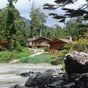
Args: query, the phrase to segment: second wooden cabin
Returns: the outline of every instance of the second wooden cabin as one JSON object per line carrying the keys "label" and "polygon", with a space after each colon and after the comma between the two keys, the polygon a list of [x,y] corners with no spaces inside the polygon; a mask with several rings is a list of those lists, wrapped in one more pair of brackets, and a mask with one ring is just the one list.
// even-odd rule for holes
{"label": "second wooden cabin", "polygon": [[70,43],[70,40],[66,39],[55,39],[51,41],[50,44],[50,49],[61,50],[63,49],[64,44],[66,44]]}

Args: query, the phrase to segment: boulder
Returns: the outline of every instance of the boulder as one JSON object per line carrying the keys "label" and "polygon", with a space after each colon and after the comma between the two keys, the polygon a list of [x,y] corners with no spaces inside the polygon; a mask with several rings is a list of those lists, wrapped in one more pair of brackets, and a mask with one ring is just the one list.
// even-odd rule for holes
{"label": "boulder", "polygon": [[46,86],[54,81],[54,78],[52,74],[48,73],[43,73],[45,74],[42,74],[38,76],[33,77],[29,77],[29,78],[25,84],[26,87],[30,87],[37,86],[41,88],[45,88],[45,86]]}
{"label": "boulder", "polygon": [[28,71],[30,72],[24,72],[16,75],[19,75],[23,77],[27,77],[33,74],[35,72],[32,71]]}
{"label": "boulder", "polygon": [[27,87],[33,87],[37,85],[37,76],[30,76],[26,82],[25,85]]}
{"label": "boulder", "polygon": [[18,75],[24,77],[35,76],[36,75],[37,76],[43,74],[40,72],[36,72],[30,71],[28,72],[24,72],[16,75]]}
{"label": "boulder", "polygon": [[50,84],[48,84],[48,87],[53,88],[61,88],[62,84],[64,81],[63,80],[60,80],[56,81]]}
{"label": "boulder", "polygon": [[17,84],[10,88],[88,88],[88,54],[81,52],[73,51],[75,52],[71,52],[65,55],[64,61],[65,65],[65,70],[67,71],[60,72],[58,73],[57,71],[50,69],[49,69],[42,73],[40,72],[35,72],[29,73],[31,72],[25,73],[21,73],[21,76],[29,76],[29,77],[24,86],[21,86]]}
{"label": "boulder", "polygon": [[22,86],[18,84],[16,84],[10,88],[27,88],[24,86]]}
{"label": "boulder", "polygon": [[88,72],[88,54],[80,52],[74,51],[76,52],[73,52],[66,54],[65,59],[64,57],[65,69],[69,76],[74,73],[84,73]]}

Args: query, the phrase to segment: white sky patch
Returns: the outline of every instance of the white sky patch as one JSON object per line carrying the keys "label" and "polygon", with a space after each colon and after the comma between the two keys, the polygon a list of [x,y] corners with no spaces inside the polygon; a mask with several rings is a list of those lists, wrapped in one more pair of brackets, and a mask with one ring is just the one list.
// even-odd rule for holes
{"label": "white sky patch", "polygon": [[21,16],[28,18],[29,18],[30,9],[29,4],[30,6],[29,0],[18,0],[18,1],[15,6],[18,10],[19,11]]}
{"label": "white sky patch", "polygon": [[[35,8],[36,7],[42,9],[40,10],[47,14],[51,12],[52,13],[57,13],[61,15],[62,13],[63,15],[63,11],[59,9],[53,10],[47,10],[43,9],[44,2],[45,3],[55,4],[54,1],[54,0],[18,0],[18,1],[15,6],[18,10],[20,13],[20,15],[26,18],[29,18],[30,12],[32,7],[33,1],[34,1]],[[86,3],[86,1],[84,0],[79,0],[74,4],[72,4],[65,6],[71,9],[74,8],[75,9],[82,5]],[[50,27],[51,26],[57,23],[57,20],[55,20],[49,16],[47,19],[47,23]],[[7,6],[7,1],[9,0],[0,0],[0,7],[1,9]]]}
{"label": "white sky patch", "polygon": [[0,7],[1,9],[5,7],[6,7],[7,3],[7,0],[0,0]]}
{"label": "white sky patch", "polygon": [[67,5],[66,4],[66,8],[75,9],[76,9],[81,6],[87,3],[86,2],[85,0],[79,0],[73,4]]}

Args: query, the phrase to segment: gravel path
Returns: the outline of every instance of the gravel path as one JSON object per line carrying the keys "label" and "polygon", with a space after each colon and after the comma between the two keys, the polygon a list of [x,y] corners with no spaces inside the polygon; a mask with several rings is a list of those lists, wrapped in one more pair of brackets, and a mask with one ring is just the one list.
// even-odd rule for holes
{"label": "gravel path", "polygon": [[34,52],[34,54],[30,55],[29,56],[29,57],[33,57],[37,55],[43,54],[44,52],[44,50],[39,49],[35,49],[27,48],[30,50]]}

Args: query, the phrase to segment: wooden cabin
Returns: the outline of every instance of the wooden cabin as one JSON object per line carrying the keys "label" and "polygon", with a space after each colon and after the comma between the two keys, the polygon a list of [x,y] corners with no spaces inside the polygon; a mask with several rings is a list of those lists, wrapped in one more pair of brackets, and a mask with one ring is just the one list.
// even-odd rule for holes
{"label": "wooden cabin", "polygon": [[48,38],[44,37],[42,37],[35,39],[33,42],[34,46],[41,47],[49,47],[49,44],[52,40]]}
{"label": "wooden cabin", "polygon": [[55,39],[51,41],[50,44],[50,49],[58,50],[62,50],[65,43],[66,44],[70,43],[70,40],[66,39]]}

